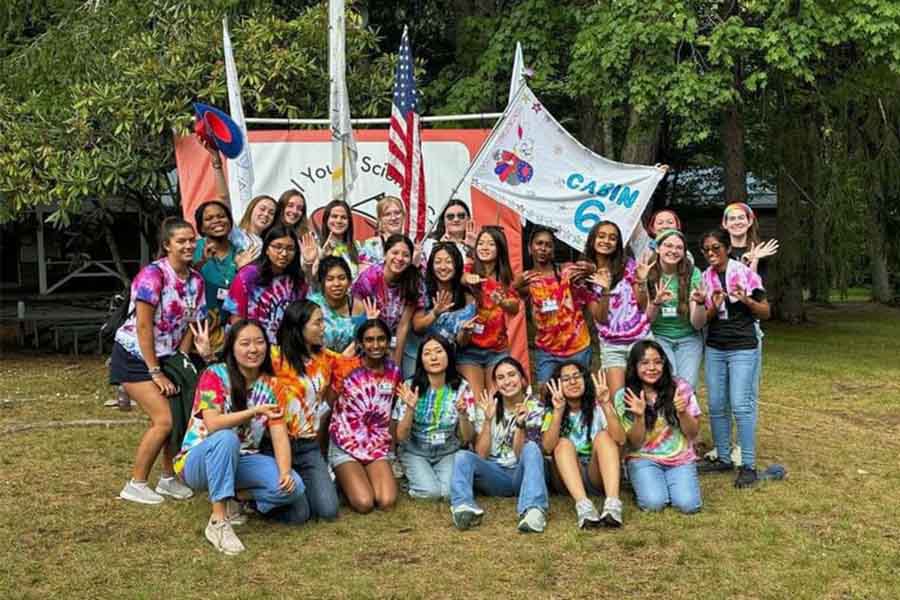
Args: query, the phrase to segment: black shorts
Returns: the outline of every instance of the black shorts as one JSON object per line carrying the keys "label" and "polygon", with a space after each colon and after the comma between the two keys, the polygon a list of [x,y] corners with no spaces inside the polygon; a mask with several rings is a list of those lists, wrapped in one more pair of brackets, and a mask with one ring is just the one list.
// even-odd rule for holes
{"label": "black shorts", "polygon": [[126,383],[132,383],[148,381],[153,381],[147,366],[143,359],[133,355],[117,342],[113,346],[110,364],[109,384],[115,385]]}

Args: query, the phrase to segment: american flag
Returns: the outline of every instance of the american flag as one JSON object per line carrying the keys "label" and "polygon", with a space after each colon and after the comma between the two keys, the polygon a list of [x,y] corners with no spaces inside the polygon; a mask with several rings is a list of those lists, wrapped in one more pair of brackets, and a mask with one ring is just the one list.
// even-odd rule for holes
{"label": "american flag", "polygon": [[426,206],[424,172],[422,158],[419,119],[417,108],[416,88],[413,69],[414,65],[410,48],[407,28],[405,26],[401,41],[393,91],[393,100],[388,143],[389,157],[387,175],[401,186],[401,197],[406,207],[407,219],[407,230],[414,241],[419,241],[424,237],[426,230]]}

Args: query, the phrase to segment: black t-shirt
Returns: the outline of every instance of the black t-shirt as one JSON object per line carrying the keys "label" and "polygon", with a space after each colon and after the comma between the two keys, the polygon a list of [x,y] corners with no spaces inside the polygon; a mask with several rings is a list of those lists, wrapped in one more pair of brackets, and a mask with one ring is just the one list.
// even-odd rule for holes
{"label": "black t-shirt", "polygon": [[[723,318],[722,312],[709,322],[706,342],[708,346],[722,351],[756,349],[758,341],[755,325],[756,320],[749,308],[742,302],[731,302],[727,296],[723,303],[726,309],[727,318]],[[763,290],[757,289],[751,295],[754,301],[761,301],[766,298],[766,294]],[[725,273],[717,273],[723,290],[725,288]]]}

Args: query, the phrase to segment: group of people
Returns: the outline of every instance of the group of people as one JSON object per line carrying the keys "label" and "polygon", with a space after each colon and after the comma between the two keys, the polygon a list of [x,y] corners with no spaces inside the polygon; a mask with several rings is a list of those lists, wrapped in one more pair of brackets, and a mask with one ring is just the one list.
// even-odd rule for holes
{"label": "group of people", "polygon": [[[581,261],[555,263],[554,232],[537,226],[527,242],[530,268],[514,276],[502,227],[476,227],[466,203],[453,199],[445,206],[431,237],[416,245],[403,232],[406,214],[399,198],[385,196],[377,204],[377,236],[356,241],[350,207],[341,200],[327,204],[319,229],[310,222],[304,194],[290,189],[278,198],[256,196],[236,227],[224,196],[196,208],[195,227],[179,218],[167,218],[160,227],[160,258],[141,269],[132,283],[128,317],[116,334],[109,376],[151,417],[120,498],[149,505],[207,490],[212,507],[205,536],[220,551],[232,555],[245,549],[233,530],[252,513],[285,523],[335,519],[341,494],[352,511],[390,510],[398,498],[398,471],[404,474],[412,499],[449,500],[452,523],[461,530],[477,525],[484,515],[475,494],[517,497],[518,529],[526,533],[545,530],[550,488],[573,497],[578,528],[623,525],[620,485],[623,463],[640,509],[654,511],[670,505],[687,514],[702,507],[698,471],[733,472],[731,422],[736,421],[740,460],[735,486],[755,485],[755,435],[762,338],[759,322],[770,316],[763,282],[766,260],[777,251],[777,242],[760,243],[753,211],[744,203],[727,206],[721,229],[702,235],[700,249],[709,267],[701,272],[687,248],[678,215],[668,209],[653,214],[647,227],[655,242],[637,258],[630,257],[617,224],[602,220],[590,230]],[[527,309],[534,331],[535,377],[510,353],[507,318]],[[693,448],[701,417],[695,391],[704,353],[710,422],[716,453],[700,461]],[[162,473],[155,489],[148,485],[149,472],[162,451]],[[601,369],[595,370],[589,320],[597,331]],[[211,152],[213,165],[225,190],[218,154]],[[590,497],[605,497],[599,511]]]}

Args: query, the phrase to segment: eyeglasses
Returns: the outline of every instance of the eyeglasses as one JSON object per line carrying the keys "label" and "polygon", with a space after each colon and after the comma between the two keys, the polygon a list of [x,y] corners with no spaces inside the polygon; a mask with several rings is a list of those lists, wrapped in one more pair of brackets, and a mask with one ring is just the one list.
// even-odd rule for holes
{"label": "eyeglasses", "polygon": [[559,378],[562,383],[574,383],[582,380],[583,376],[580,374],[571,374],[573,375],[563,376]]}
{"label": "eyeglasses", "polygon": [[468,216],[464,211],[459,213],[445,213],[445,219],[448,221],[458,221],[456,220],[462,221],[468,218]]}
{"label": "eyeglasses", "polygon": [[713,245],[702,247],[701,250],[706,254],[708,254],[714,252],[718,252],[724,247],[720,244],[713,244]]}
{"label": "eyeglasses", "polygon": [[269,249],[278,254],[290,255],[296,253],[296,249],[294,246],[290,246],[276,245],[274,244],[269,246]]}

